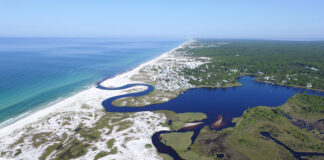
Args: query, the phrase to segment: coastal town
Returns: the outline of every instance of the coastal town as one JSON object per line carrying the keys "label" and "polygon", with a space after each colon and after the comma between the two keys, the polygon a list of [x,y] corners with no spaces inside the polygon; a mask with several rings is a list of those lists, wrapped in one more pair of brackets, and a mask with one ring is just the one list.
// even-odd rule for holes
{"label": "coastal town", "polygon": [[[190,88],[194,88],[195,86],[189,83],[190,79],[196,79],[201,77],[194,78],[196,77],[186,75],[184,71],[187,69],[194,69],[208,62],[209,58],[200,57],[198,58],[193,57],[189,57],[190,53],[183,51],[179,48],[168,53],[168,57],[158,61],[158,63],[146,66],[140,71],[146,75],[150,75],[148,79],[154,83],[155,89],[165,91],[184,91]],[[191,40],[183,45],[182,48],[190,47],[192,44],[196,44],[194,40]]]}

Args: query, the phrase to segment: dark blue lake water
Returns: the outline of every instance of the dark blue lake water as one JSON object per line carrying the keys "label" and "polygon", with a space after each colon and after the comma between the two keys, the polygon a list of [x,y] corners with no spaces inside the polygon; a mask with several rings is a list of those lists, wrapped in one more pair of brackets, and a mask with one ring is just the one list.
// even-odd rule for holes
{"label": "dark blue lake water", "polygon": [[[270,84],[255,81],[255,78],[251,76],[245,76],[238,79],[239,81],[244,86],[227,88],[201,88],[191,89],[180,95],[176,98],[165,103],[149,105],[144,107],[114,107],[111,103],[118,98],[134,96],[141,96],[149,93],[155,89],[152,85],[143,84],[149,88],[147,90],[140,92],[121,95],[104,100],[102,104],[105,108],[107,112],[133,112],[144,111],[167,110],[171,110],[178,113],[189,112],[201,112],[207,114],[207,119],[203,120],[202,124],[189,129],[183,128],[176,131],[160,131],[153,134],[152,141],[158,152],[167,154],[176,160],[183,160],[174,149],[169,146],[167,146],[161,142],[160,135],[165,133],[195,131],[191,139],[193,143],[197,137],[202,127],[214,123],[221,115],[223,118],[223,124],[216,129],[221,129],[226,127],[235,126],[232,122],[232,118],[241,116],[244,111],[250,107],[263,106],[268,106],[275,107],[284,104],[292,95],[299,93],[311,94],[315,95],[324,96],[324,92],[310,90],[299,88],[289,87]],[[117,88],[105,88],[99,84],[97,88],[107,90],[123,89],[142,84],[130,84]],[[298,153],[293,155],[298,159],[298,155],[320,155],[323,153]],[[220,158],[225,155],[219,154]]]}
{"label": "dark blue lake water", "polygon": [[133,94],[123,95],[117,97],[113,97],[104,101],[103,104],[108,112],[130,112],[143,111],[166,110],[171,110],[178,113],[189,112],[200,112],[205,113],[208,117],[209,121],[214,121],[218,115],[222,115],[226,126],[232,126],[231,118],[240,116],[244,111],[250,107],[261,106],[270,106],[275,107],[283,104],[292,96],[297,93],[315,94],[316,95],[324,96],[324,92],[315,91],[306,89],[282,86],[264,83],[255,81],[253,76],[245,76],[238,79],[244,85],[240,87],[220,88],[203,88],[191,89],[180,95],[176,98],[164,103],[151,105],[143,107],[116,107],[110,104],[115,99],[127,96],[136,96],[145,95],[154,89],[150,88],[143,92]]}

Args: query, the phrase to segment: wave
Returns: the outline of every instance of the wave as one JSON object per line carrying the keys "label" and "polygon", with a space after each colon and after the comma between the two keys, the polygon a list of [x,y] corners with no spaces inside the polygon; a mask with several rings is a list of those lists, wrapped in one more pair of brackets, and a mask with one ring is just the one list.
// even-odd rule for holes
{"label": "wave", "polygon": [[[50,57],[50,61],[44,53],[52,52],[56,52],[59,47],[54,47],[49,50],[39,52],[37,47],[32,50],[34,52],[28,51],[20,52],[16,54],[10,53],[5,53],[5,57],[15,59],[14,63],[10,63],[7,68],[2,68],[1,72],[11,75],[0,81],[0,88],[6,88],[0,95],[6,98],[0,101],[0,129],[15,122],[20,118],[56,104],[78,93],[90,88],[94,87],[99,79],[99,83],[105,80],[119,75],[129,71],[148,60],[153,59],[168,49],[181,42],[167,42],[169,43],[153,42],[157,46],[147,48],[147,42],[138,44],[137,43],[133,47],[137,50],[130,50],[128,46],[123,45],[119,46],[120,50],[110,50],[102,49],[102,54],[99,56],[86,56],[77,58],[75,62],[70,60],[76,57]],[[32,65],[23,69],[19,64],[22,60],[24,63],[26,58],[29,58],[27,63]],[[18,39],[19,43],[12,48],[19,50],[20,45],[26,41]],[[70,82],[85,77],[89,78],[73,83],[65,84],[66,81]],[[130,62],[123,62],[124,59],[132,58]],[[114,67],[121,64],[126,65],[125,67]],[[93,50],[93,48],[86,46],[89,50]],[[139,51],[141,51],[141,56],[138,56]],[[7,65],[7,60],[2,62]],[[114,45],[109,43],[104,45]],[[75,73],[73,69],[78,69]],[[86,45],[82,42],[81,46]],[[15,40],[9,44],[16,42]],[[65,85],[57,85],[61,83]],[[35,41],[37,44],[39,41]],[[116,56],[117,52],[119,56]],[[0,50],[1,53],[1,45]]]}
{"label": "wave", "polygon": [[12,124],[23,118],[28,116],[41,110],[47,108],[65,100],[66,99],[83,91],[91,88],[95,86],[95,84],[93,83],[89,84],[84,85],[78,89],[77,88],[74,92],[68,93],[66,95],[59,97],[56,98],[56,99],[48,101],[43,104],[36,106],[27,111],[23,113],[18,114],[13,117],[6,120],[2,122],[0,122],[0,129]]}
{"label": "wave", "polygon": [[18,115],[17,116],[4,121],[5,122],[0,123],[0,128],[6,127],[7,126],[25,117],[26,117],[32,113],[32,111],[28,111],[22,114]]}

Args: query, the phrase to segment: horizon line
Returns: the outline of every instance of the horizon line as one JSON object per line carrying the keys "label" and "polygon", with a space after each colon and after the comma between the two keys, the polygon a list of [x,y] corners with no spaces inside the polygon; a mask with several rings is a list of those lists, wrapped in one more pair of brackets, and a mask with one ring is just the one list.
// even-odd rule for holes
{"label": "horizon line", "polygon": [[38,39],[45,38],[55,38],[78,39],[76,38],[84,39],[111,39],[162,39],[160,40],[166,39],[181,40],[198,39],[206,39],[225,40],[270,40],[289,41],[324,41],[324,37],[322,38],[312,38],[308,37],[304,38],[260,38],[237,37],[187,37],[189,36],[183,37],[173,37],[153,36],[65,36],[67,37],[61,36],[0,36],[1,39],[8,38],[40,38]]}

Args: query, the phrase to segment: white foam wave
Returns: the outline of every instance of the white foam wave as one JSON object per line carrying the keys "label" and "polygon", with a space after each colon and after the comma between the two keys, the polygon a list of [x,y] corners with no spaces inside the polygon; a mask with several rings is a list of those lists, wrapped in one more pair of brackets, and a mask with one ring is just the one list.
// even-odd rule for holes
{"label": "white foam wave", "polygon": [[0,124],[0,128],[2,128],[11,124],[23,118],[28,116],[31,112],[32,111],[28,111],[15,117],[9,119],[1,123]]}

